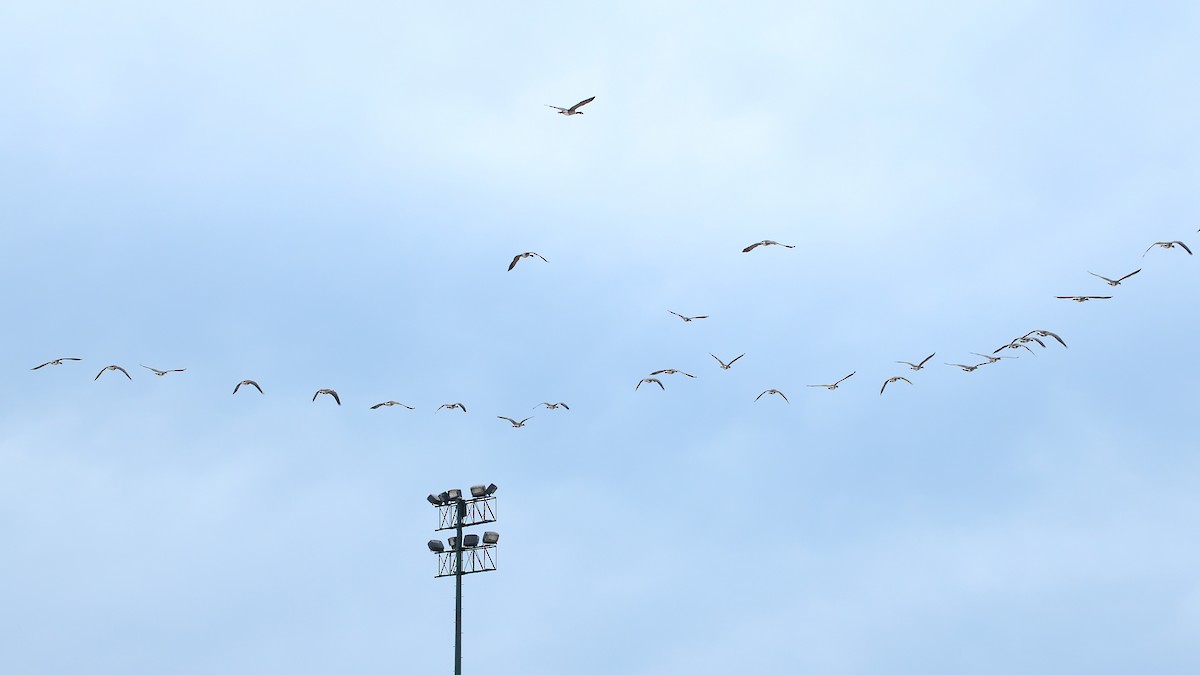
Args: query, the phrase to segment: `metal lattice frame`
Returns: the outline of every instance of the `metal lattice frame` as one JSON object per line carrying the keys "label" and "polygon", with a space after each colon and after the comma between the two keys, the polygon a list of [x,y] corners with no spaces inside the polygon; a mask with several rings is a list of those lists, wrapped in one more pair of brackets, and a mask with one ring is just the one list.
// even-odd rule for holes
{"label": "metal lattice frame", "polygon": [[[476,547],[462,549],[463,575],[496,570],[495,553],[496,545],[483,545]],[[438,572],[434,578],[455,576],[457,571],[456,564],[458,551],[454,550],[437,554],[438,560]]]}
{"label": "metal lattice frame", "polygon": [[[489,496],[476,499],[462,500],[466,507],[466,512],[461,526],[466,527],[494,522],[497,520],[494,508],[495,496]],[[436,531],[455,529],[459,526],[457,520],[458,508],[457,502],[439,506],[439,526]]]}

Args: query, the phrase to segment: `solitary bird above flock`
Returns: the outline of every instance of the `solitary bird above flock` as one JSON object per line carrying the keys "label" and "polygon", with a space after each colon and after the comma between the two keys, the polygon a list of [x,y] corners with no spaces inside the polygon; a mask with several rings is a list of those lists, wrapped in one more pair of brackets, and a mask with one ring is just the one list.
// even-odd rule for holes
{"label": "solitary bird above flock", "polygon": [[1143,253],[1143,258],[1152,249],[1157,246],[1166,249],[1174,248],[1177,244],[1180,247],[1190,255],[1193,255],[1189,247],[1181,241],[1173,241],[1171,242],[1156,242],[1146,249],[1146,252]]}
{"label": "solitary bird above flock", "polygon": [[669,314],[670,313],[680,318],[685,322],[690,322],[696,319],[705,319],[710,317],[707,315],[690,316],[685,316],[673,311],[669,310]]}
{"label": "solitary bird above flock", "polygon": [[579,108],[591,102],[595,99],[595,95],[575,104],[569,108],[565,108],[548,104],[544,104],[558,111],[558,114],[569,116],[574,115],[580,115],[584,114]]}
{"label": "solitary bird above flock", "polygon": [[521,259],[537,256],[537,257],[548,263],[546,259],[538,253],[530,251],[518,254],[514,257],[508,267],[508,271],[511,271]]}
{"label": "solitary bird above flock", "polygon": [[791,249],[796,247],[793,245],[782,244],[772,240],[763,240],[763,241],[752,244],[743,249],[742,253],[747,253],[759,246],[782,246]]}
{"label": "solitary bird above flock", "polygon": [[1112,296],[1055,296],[1059,299],[1068,299],[1073,301],[1082,303],[1090,300],[1101,299],[1111,299]]}
{"label": "solitary bird above flock", "polygon": [[77,361],[81,360],[80,358],[68,357],[64,357],[55,359],[42,364],[31,369],[32,370],[36,370],[44,367],[48,365],[62,365],[64,361]]}

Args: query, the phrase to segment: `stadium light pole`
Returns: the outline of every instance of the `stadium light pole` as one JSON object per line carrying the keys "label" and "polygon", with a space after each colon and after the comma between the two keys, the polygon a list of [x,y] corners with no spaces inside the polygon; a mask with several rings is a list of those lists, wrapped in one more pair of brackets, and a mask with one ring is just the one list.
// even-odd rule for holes
{"label": "stadium light pole", "polygon": [[[455,675],[462,675],[462,578],[467,574],[496,570],[494,551],[500,534],[490,531],[485,532],[481,544],[478,534],[463,535],[464,528],[496,521],[494,508],[496,484],[471,486],[469,498],[464,498],[461,490],[456,489],[448,490],[437,495],[428,495],[427,500],[439,510],[440,524],[436,531],[455,530],[455,535],[446,542],[451,546],[448,552],[439,540],[430,540],[427,547],[438,556],[438,572],[434,578],[454,576],[456,580],[455,609]],[[464,553],[467,557],[464,567]]]}

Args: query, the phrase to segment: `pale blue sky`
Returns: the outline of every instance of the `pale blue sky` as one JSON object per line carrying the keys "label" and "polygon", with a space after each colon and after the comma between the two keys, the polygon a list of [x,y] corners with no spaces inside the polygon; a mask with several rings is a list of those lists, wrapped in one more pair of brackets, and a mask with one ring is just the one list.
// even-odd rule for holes
{"label": "pale blue sky", "polygon": [[[454,591],[424,547],[438,521],[425,494],[491,480],[499,484],[500,571],[466,579],[467,672],[540,673],[1108,674],[1196,672],[1200,626],[1196,413],[1200,407],[1196,257],[1145,247],[1164,238],[1198,244],[1200,10],[1193,3],[1021,2],[607,3],[454,4],[158,3],[0,4],[0,283],[0,347],[0,673],[119,675],[450,672]],[[1068,341],[967,375],[947,367],[1039,327]],[[682,368],[697,379],[665,378],[666,392],[633,385],[658,368]],[[563,118],[546,109],[596,95],[583,117]],[[1113,290],[1114,300],[1077,305],[1053,297]],[[915,374],[894,363],[935,352],[931,368]],[[1144,272],[1112,290],[1086,272],[1118,277],[1140,267]],[[549,258],[504,271],[513,254],[529,249]],[[109,362],[127,367],[135,379],[93,376]],[[85,360],[31,373],[28,368],[61,355]],[[805,387],[857,371],[837,392]],[[258,380],[267,392],[228,393],[244,377]],[[764,237],[798,246],[739,252]],[[310,398],[321,387],[337,388],[345,405]],[[531,410],[542,400],[569,402],[571,411]],[[137,364],[188,371],[156,379]],[[708,354],[746,358],[722,372]],[[519,431],[494,418],[536,415]],[[433,410],[450,400],[467,403],[468,414]],[[367,409],[392,398],[418,410]],[[684,325],[667,310],[713,317]],[[754,396],[774,386],[792,402]]]}

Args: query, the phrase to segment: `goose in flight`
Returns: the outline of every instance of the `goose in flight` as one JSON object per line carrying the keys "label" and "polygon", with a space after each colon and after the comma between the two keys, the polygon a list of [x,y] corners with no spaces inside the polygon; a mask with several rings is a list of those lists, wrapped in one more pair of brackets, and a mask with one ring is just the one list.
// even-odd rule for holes
{"label": "goose in flight", "polygon": [[710,356],[717,360],[720,365],[721,369],[726,370],[730,369],[734,362],[743,357],[745,354],[740,355],[732,360],[728,363],[723,362],[720,358],[710,353]]}
{"label": "goose in flight", "polygon": [[125,369],[118,365],[109,365],[101,370],[94,379],[94,381],[98,379],[104,372],[109,371],[119,371],[126,375],[127,378],[131,380],[132,379],[128,373]]}
{"label": "goose in flight", "polygon": [[456,408],[461,410],[465,413],[467,409],[464,404],[456,402],[457,403],[442,404],[435,412],[439,411],[444,408],[447,409],[452,410]]}
{"label": "goose in flight", "polygon": [[561,407],[567,410],[570,410],[569,406],[562,402],[554,403],[546,402],[542,403],[534,406],[535,409],[540,406],[544,406],[548,409],[553,410]]}
{"label": "goose in flight", "polygon": [[904,361],[897,361],[896,363],[904,364],[909,366],[911,370],[915,371],[919,371],[923,368],[925,363],[937,353],[933,353],[926,357],[920,362],[916,364],[910,362]]}
{"label": "goose in flight", "polygon": [[1056,340],[1066,348],[1067,346],[1060,336],[1051,332],[1043,330],[1033,330],[1026,334],[1023,339],[1035,334],[1041,337],[1050,337]]}
{"label": "goose in flight", "polygon": [[660,380],[656,378],[651,377],[647,377],[639,381],[639,382],[635,387],[635,391],[640,388],[641,383],[655,384],[659,385],[661,389],[665,390],[665,388]]}
{"label": "goose in flight", "polygon": [[1177,245],[1187,252],[1190,256],[1192,253],[1188,246],[1181,241],[1173,241],[1171,242],[1156,242],[1149,247],[1143,254],[1143,258],[1152,249],[1157,246],[1165,249],[1169,249],[1173,248]]}
{"label": "goose in flight", "polygon": [[905,381],[911,385],[913,383],[905,377],[897,376],[888,379],[884,382],[881,388],[880,393],[881,396],[888,384],[893,383],[897,381]]}
{"label": "goose in flight", "polygon": [[538,253],[530,251],[518,254],[514,257],[508,267],[508,271],[511,271],[520,260],[526,258],[535,257],[539,258],[548,263],[546,259]]}
{"label": "goose in flight", "polygon": [[183,369],[160,370],[146,366],[142,364],[138,364],[145,368],[151,370],[154,374],[161,377],[169,373],[176,372],[185,372],[187,368]]}
{"label": "goose in flight", "polygon": [[399,402],[391,400],[382,402],[372,406],[370,409],[374,410],[383,407],[390,407],[394,406],[399,405],[409,410],[414,410],[415,408]]}
{"label": "goose in flight", "polygon": [[314,403],[318,395],[324,394],[332,396],[340,407],[340,399],[336,391],[329,389],[318,389],[314,395],[312,401],[313,399]]}
{"label": "goose in flight", "polygon": [[784,393],[776,389],[769,389],[762,392],[756,397],[755,401],[757,401],[764,395],[778,395],[783,398],[786,402],[790,404],[790,402]]}
{"label": "goose in flight", "polygon": [[529,417],[521,420],[519,422],[511,418],[503,416],[496,416],[500,419],[506,420],[511,424],[514,429],[524,426],[527,421],[533,417]]}
{"label": "goose in flight", "polygon": [[[971,354],[979,356],[988,360],[986,364],[979,364],[982,365],[993,364],[1003,359],[1015,359],[1019,357],[1015,357],[993,356],[977,353],[971,353]],[[1009,346],[1007,345],[1001,348],[1002,349]],[[1023,346],[1022,344],[1017,346]]]}
{"label": "goose in flight", "polygon": [[42,364],[31,369],[32,370],[36,370],[44,367],[48,365],[62,365],[64,361],[77,361],[81,360],[80,358],[68,357],[64,357],[55,359]]}
{"label": "goose in flight", "polygon": [[552,105],[546,104],[545,105],[558,111],[558,114],[569,116],[574,115],[578,115],[585,114],[577,109],[591,102],[595,99],[595,95],[575,104],[569,108],[564,108]]}
{"label": "goose in flight", "polygon": [[1059,299],[1067,299],[1081,303],[1096,299],[1111,299],[1112,296],[1055,296]]}
{"label": "goose in flight", "polygon": [[703,319],[710,317],[707,315],[692,316],[690,317],[682,315],[673,311],[668,312],[680,318],[685,322],[690,322],[696,319]]}
{"label": "goose in flight", "polygon": [[671,375],[676,374],[681,374],[687,377],[691,378],[695,378],[695,376],[679,370],[675,369],[663,369],[650,373],[651,376],[663,374]]}
{"label": "goose in flight", "polygon": [[1035,342],[1039,344],[1042,348],[1046,347],[1045,343],[1041,340],[1035,337],[1032,337],[1028,334],[1014,340],[1014,342],[1025,343],[1031,342]]}
{"label": "goose in flight", "polygon": [[1094,273],[1088,272],[1091,275],[1100,278],[1108,283],[1109,285],[1114,287],[1120,285],[1121,282],[1130,277],[1140,272],[1140,267],[1139,269],[1115,280]]}
{"label": "goose in flight", "polygon": [[972,372],[982,365],[984,364],[969,365],[961,364],[955,364],[947,363],[944,365],[949,365],[953,366],[958,367],[965,372]]}
{"label": "goose in flight", "polygon": [[776,241],[770,240],[763,240],[763,241],[752,244],[743,249],[742,253],[747,253],[759,246],[773,246],[771,245],[782,246],[791,249],[796,247],[793,245],[782,244]]}
{"label": "goose in flight", "polygon": [[1036,353],[1018,338],[1007,344],[1003,345],[999,349],[994,350],[993,354],[997,353],[1004,349],[1008,348],[1013,349],[1024,348],[1036,357]]}
{"label": "goose in flight", "polygon": [[240,382],[236,385],[232,393],[235,394],[237,393],[241,386],[246,385],[252,386],[256,389],[262,394],[264,393],[260,385],[255,381],[247,379]]}
{"label": "goose in flight", "polygon": [[806,385],[809,387],[824,387],[831,391],[837,389],[841,382],[842,382],[854,375],[857,372],[855,371],[832,384],[826,384]]}

